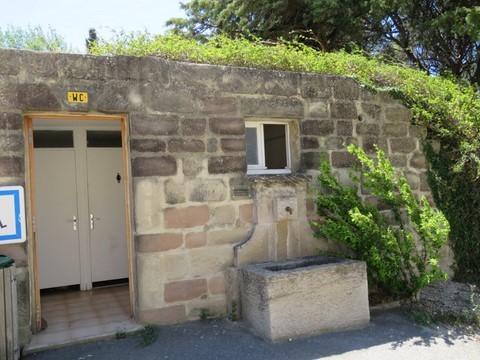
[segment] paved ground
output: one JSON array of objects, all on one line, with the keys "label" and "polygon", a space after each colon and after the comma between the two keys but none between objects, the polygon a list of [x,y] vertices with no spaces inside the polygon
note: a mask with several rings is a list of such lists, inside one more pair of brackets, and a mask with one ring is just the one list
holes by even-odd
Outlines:
[{"label": "paved ground", "polygon": [[138,335],[119,340],[110,340],[84,344],[28,355],[24,359],[33,360],[51,359],[72,360],[170,359],[246,359],[250,360],[263,359],[353,359],[358,360],[413,359],[430,360],[453,359],[457,360],[480,359],[480,336],[449,330],[443,327],[426,328],[415,325],[397,308],[372,311],[370,325],[361,329],[327,334],[277,343],[270,343],[251,334],[244,323],[221,320],[202,322],[197,322],[158,328],[156,341],[149,346],[139,347],[142,337]]}]

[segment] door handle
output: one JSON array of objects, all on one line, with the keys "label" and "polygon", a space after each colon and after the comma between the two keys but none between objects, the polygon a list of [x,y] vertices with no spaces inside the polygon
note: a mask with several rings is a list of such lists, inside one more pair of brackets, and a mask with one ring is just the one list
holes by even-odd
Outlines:
[{"label": "door handle", "polygon": [[95,218],[93,213],[91,213],[90,216],[90,229],[94,229],[94,225],[96,220],[100,220],[100,218]]},{"label": "door handle", "polygon": [[73,230],[76,231],[77,231],[77,219],[76,215],[73,215],[72,219],[71,220],[67,220],[68,222],[72,222],[73,226]]}]

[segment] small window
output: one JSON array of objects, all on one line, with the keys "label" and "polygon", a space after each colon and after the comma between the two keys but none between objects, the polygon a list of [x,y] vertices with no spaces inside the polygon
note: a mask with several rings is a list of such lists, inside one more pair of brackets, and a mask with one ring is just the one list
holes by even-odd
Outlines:
[{"label": "small window", "polygon": [[33,138],[34,148],[73,148],[74,142],[73,131],[69,130],[33,130]]},{"label": "small window", "polygon": [[121,148],[122,144],[121,131],[114,131],[92,130],[87,130],[87,147],[92,148],[102,148],[106,147],[111,148]]},{"label": "small window", "polygon": [[275,122],[246,122],[246,134],[247,166],[247,174],[286,174],[291,172],[290,159],[288,140],[288,124]]}]

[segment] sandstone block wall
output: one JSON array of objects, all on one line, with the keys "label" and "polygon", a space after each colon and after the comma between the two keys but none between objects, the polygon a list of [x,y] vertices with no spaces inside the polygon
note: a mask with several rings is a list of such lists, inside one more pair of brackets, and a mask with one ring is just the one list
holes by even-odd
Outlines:
[{"label": "sandstone block wall", "polygon": [[[292,169],[294,173],[314,174],[323,155],[329,159],[339,176],[345,178],[352,159],[345,149],[346,144],[354,143],[371,152],[375,143],[385,150],[399,170],[403,171],[417,192],[429,194],[424,172],[425,165],[418,137],[422,132],[410,123],[412,113],[398,101],[384,95],[371,93],[361,87],[352,79],[317,75],[171,62],[156,58],[110,57],[22,52],[0,49],[0,185],[24,185],[27,167],[24,147],[23,116],[32,113],[97,114],[126,114],[128,121],[128,156],[131,185],[136,274],[133,280],[136,291],[137,310],[140,320],[164,324],[197,318],[201,307],[221,314],[226,309],[224,270],[234,264],[234,245],[246,242],[253,232],[261,204],[254,204],[253,198],[247,196],[233,197],[233,187],[252,187],[246,174],[245,119],[286,120],[291,128]],[[32,251],[30,238],[24,245],[0,245],[0,252],[14,256],[19,268],[25,267],[29,275],[28,251]],[[90,95],[88,104],[72,104],[67,101],[67,91],[86,91]],[[299,238],[312,238],[307,226],[295,229]],[[25,293],[32,293],[27,275],[20,285]],[[29,319],[26,315],[22,325],[28,326]],[[29,304],[22,304],[27,314]]]}]

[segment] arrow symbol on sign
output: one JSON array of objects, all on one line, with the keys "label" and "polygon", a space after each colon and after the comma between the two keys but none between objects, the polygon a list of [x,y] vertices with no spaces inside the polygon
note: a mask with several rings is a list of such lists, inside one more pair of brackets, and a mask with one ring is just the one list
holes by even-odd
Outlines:
[{"label": "arrow symbol on sign", "polygon": [[6,227],[7,227],[7,225],[3,225],[0,219],[0,228],[2,228],[2,229]]}]

